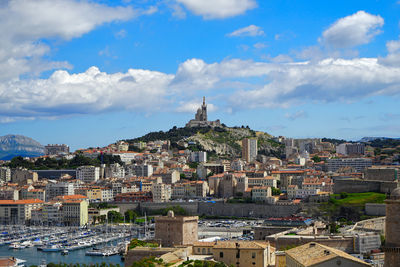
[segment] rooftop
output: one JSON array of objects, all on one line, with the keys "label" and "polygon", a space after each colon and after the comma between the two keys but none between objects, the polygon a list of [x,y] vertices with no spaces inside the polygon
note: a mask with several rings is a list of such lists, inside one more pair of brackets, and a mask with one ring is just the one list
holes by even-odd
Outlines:
[{"label": "rooftop", "polygon": [[286,251],[286,254],[304,266],[312,266],[318,263],[320,263],[339,257],[367,266],[371,266],[370,265],[361,260],[346,253],[340,250],[323,245],[313,242],[308,243]]}]

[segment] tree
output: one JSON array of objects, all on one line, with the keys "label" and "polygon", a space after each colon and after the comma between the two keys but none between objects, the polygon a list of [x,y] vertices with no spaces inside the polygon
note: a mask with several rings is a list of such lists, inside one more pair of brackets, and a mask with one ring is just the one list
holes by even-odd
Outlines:
[{"label": "tree", "polygon": [[130,223],[135,221],[138,216],[136,212],[133,210],[129,210],[124,213],[125,217],[125,222],[126,222]]},{"label": "tree", "polygon": [[313,161],[317,163],[321,161],[321,158],[319,156],[315,155],[312,159]]},{"label": "tree", "polygon": [[274,195],[280,195],[281,194],[281,190],[277,188],[273,187],[271,187],[272,195],[276,196]]},{"label": "tree", "polygon": [[124,218],[121,213],[120,213],[116,211],[109,211],[107,214],[108,220],[114,223],[116,223],[123,222]]}]

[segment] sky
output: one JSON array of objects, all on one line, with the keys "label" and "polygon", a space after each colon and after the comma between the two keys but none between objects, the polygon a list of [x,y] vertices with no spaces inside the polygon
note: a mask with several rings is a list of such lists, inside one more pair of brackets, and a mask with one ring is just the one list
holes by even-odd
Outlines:
[{"label": "sky", "polygon": [[28,136],[43,144],[66,143],[73,149],[104,146],[122,139],[135,138],[151,131],[168,130],[174,126],[182,127],[191,119],[205,96],[210,120],[219,119],[228,126],[246,126],[278,136],[295,137],[324,137],[357,140],[365,136],[399,137],[400,123],[400,0],[338,0],[332,1],[310,0],[192,0],[2,0],[0,6],[0,135],[19,134]]}]

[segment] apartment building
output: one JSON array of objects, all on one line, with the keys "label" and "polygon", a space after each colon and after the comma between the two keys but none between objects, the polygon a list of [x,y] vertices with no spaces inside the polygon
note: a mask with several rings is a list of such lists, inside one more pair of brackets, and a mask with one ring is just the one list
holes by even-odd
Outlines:
[{"label": "apartment building", "polygon": [[19,185],[31,184],[38,181],[38,174],[35,172],[22,168],[18,168],[16,169],[12,169],[11,172],[11,180],[13,183],[17,183]]},{"label": "apartment building", "polygon": [[57,183],[48,183],[45,188],[46,194],[46,201],[52,200],[53,199],[58,196],[69,195],[73,195],[75,191],[73,183],[61,182]]},{"label": "apartment building", "polygon": [[100,176],[100,169],[99,167],[91,166],[80,166],[82,167],[78,167],[76,171],[77,179],[81,180],[86,183],[89,183],[94,182],[99,180]]},{"label": "apartment building", "polygon": [[268,202],[268,198],[272,196],[272,194],[271,187],[261,186],[254,186],[251,191],[252,199],[253,201],[258,202]]},{"label": "apartment building", "polygon": [[11,181],[11,169],[7,167],[0,167],[0,181],[3,182],[7,182]]},{"label": "apartment building", "polygon": [[242,159],[248,163],[253,161],[256,159],[258,150],[257,149],[257,139],[255,138],[246,138],[242,140]]},{"label": "apartment building", "polygon": [[353,168],[355,171],[360,172],[367,168],[372,166],[372,160],[368,158],[337,158],[335,159],[327,159],[327,171],[330,172],[335,172],[343,168]]},{"label": "apartment building", "polygon": [[158,183],[154,183],[152,186],[152,190],[151,190],[153,198],[153,202],[168,202],[171,198],[171,186],[170,184]]},{"label": "apartment building", "polygon": [[191,162],[207,162],[207,152],[201,151],[195,151],[190,153],[190,157],[189,158]]},{"label": "apartment building", "polygon": [[31,214],[32,210],[39,209],[43,205],[43,201],[36,199],[30,199],[28,200],[0,200],[0,224],[5,225],[19,224],[20,225],[25,224],[29,222],[31,218]]}]

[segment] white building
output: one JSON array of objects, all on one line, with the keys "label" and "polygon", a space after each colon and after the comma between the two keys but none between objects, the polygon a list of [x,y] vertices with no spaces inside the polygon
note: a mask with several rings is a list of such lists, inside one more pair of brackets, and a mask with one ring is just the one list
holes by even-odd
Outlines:
[{"label": "white building", "polygon": [[96,181],[98,181],[100,177],[100,169],[99,167],[91,166],[80,166],[82,167],[78,167],[76,171],[77,179],[84,181],[86,183],[90,183]]},{"label": "white building", "polygon": [[4,182],[8,182],[11,181],[11,169],[7,167],[0,167],[0,181]]},{"label": "white building", "polygon": [[111,164],[105,168],[105,178],[110,178],[108,177],[117,178],[124,178],[125,176],[125,168],[118,163],[113,163],[115,164]]},{"label": "white building", "polygon": [[307,198],[307,197],[312,195],[316,195],[321,191],[318,189],[307,189],[301,188],[303,189],[297,189],[296,192],[296,198],[301,199]]},{"label": "white building", "polygon": [[357,172],[362,172],[365,168],[373,166],[372,165],[372,160],[367,158],[338,158],[336,159],[327,159],[327,168],[329,172],[335,172],[340,169],[346,167],[354,168]]}]

